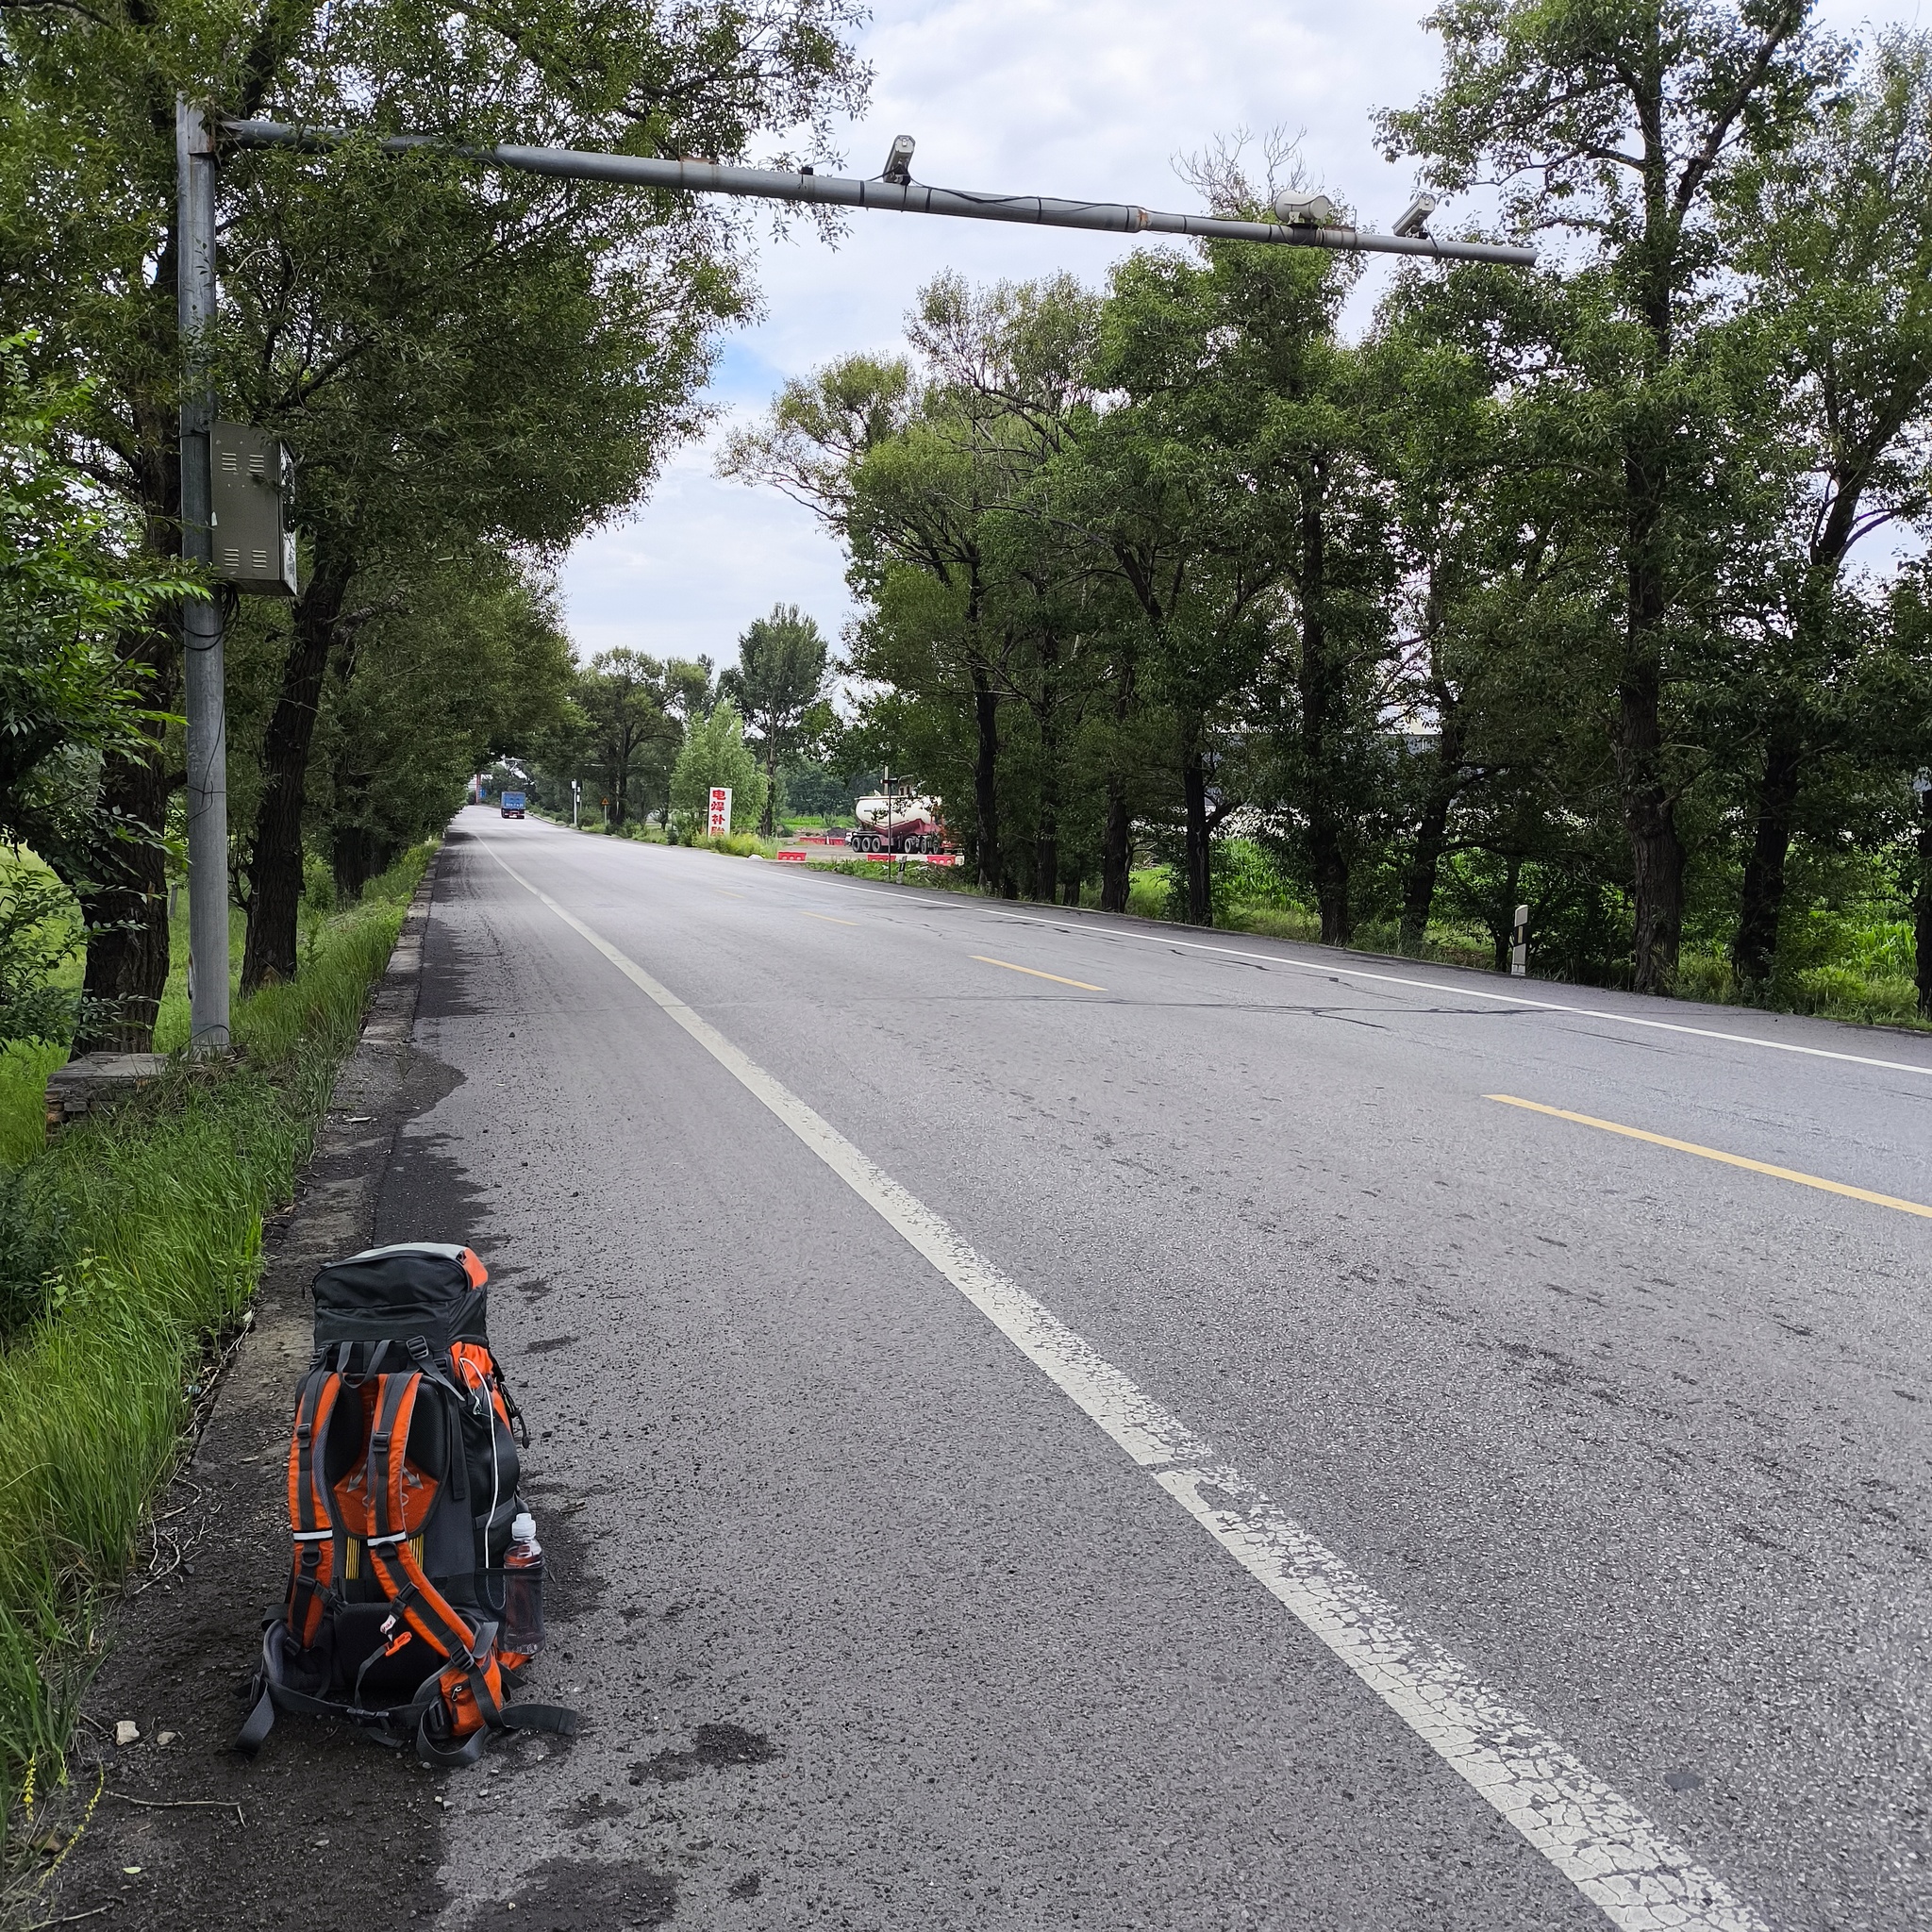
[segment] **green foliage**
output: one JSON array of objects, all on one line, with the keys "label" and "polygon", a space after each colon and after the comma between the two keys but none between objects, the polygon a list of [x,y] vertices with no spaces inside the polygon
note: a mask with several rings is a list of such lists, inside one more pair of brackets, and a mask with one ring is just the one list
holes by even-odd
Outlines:
[{"label": "green foliage", "polygon": [[[575,706],[581,723],[565,758],[573,774],[581,771],[586,787],[607,809],[612,827],[625,827],[633,815],[662,808],[668,800],[672,768],[681,739],[681,728],[669,708],[673,700],[664,664],[632,649],[621,648],[600,654],[576,676]],[[561,766],[554,748],[545,757],[553,770]]]},{"label": "green foliage", "polygon": [[810,752],[826,738],[836,721],[825,693],[828,664],[827,645],[815,622],[793,606],[779,606],[749,626],[739,641],[739,663],[721,676],[718,689],[736,704],[763,763],[766,783],[760,829],[767,837],[774,833],[782,762]]},{"label": "green foliage", "polygon": [[763,817],[766,778],[753,751],[744,743],[742,720],[729,697],[721,698],[708,716],[691,723],[671,775],[670,806],[701,824],[707,820],[710,789],[726,786],[732,789],[731,830],[751,830]]},{"label": "green foliage", "polygon": [[181,572],[125,556],[128,529],[100,491],[59,454],[59,442],[87,399],[84,388],[30,376],[26,360],[36,338],[23,333],[0,341],[0,842],[71,833],[84,794],[82,774],[106,754],[137,743],[145,710],[113,647],[116,634],[140,621],[184,582]]},{"label": "green foliage", "polygon": [[911,858],[892,862],[858,860],[806,860],[806,869],[948,891],[974,892],[979,890],[972,875],[960,868],[924,864]]},{"label": "green foliage", "polygon": [[58,977],[82,943],[77,908],[68,889],[44,868],[0,853],[0,1046],[16,1041],[64,1043],[73,1037],[79,997]]},{"label": "green foliage", "polygon": [[372,616],[358,632],[352,674],[325,684],[308,785],[310,837],[331,858],[336,893],[346,903],[411,844],[438,831],[463,798],[468,779],[500,748],[555,731],[567,717],[576,674],[549,586],[532,582],[514,558],[487,550],[452,558],[434,577]]},{"label": "green foliage", "polygon": [[0,1166],[0,1343],[46,1313],[63,1257],[70,1251],[66,1214],[59,1195],[42,1185],[40,1176],[27,1170]]}]

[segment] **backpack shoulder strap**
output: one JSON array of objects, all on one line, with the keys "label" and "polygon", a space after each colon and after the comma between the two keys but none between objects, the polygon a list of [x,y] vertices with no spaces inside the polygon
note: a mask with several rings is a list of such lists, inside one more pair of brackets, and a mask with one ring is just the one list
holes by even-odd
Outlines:
[{"label": "backpack shoulder strap", "polygon": [[307,1650],[319,1634],[335,1572],[336,1547],[341,1534],[336,1501],[325,1478],[323,1446],[342,1384],[339,1372],[325,1359],[314,1366],[299,1391],[288,1462],[288,1496],[292,1545],[291,1580],[286,1602],[286,1624],[295,1642]]},{"label": "backpack shoulder strap", "polygon": [[383,1374],[379,1379],[375,1419],[370,1437],[365,1484],[371,1524],[368,1545],[374,1574],[401,1616],[436,1651],[450,1661],[469,1657],[476,1633],[431,1583],[409,1541],[434,1500],[434,1491],[412,1501],[405,1492],[406,1447],[414,1412],[425,1387],[444,1388],[415,1371]]}]

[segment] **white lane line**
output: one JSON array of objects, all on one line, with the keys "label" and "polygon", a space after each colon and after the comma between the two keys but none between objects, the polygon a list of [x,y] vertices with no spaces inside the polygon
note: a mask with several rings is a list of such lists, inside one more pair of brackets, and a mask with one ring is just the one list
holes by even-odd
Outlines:
[{"label": "white lane line", "polygon": [[1510,1824],[1624,1932],[1768,1932],[1765,1922],[1641,1811],[1436,1643],[1407,1629],[1391,1604],[1070,1328],[976,1254],[955,1230],[644,970],[484,845],[511,877],[599,952],[768,1109],[947,1280]]},{"label": "white lane line", "polygon": [[1455,983],[1433,982],[1344,965],[1300,961],[1289,957],[1128,931],[1121,928],[1070,926],[1063,922],[996,913],[995,922],[1035,926],[1083,938],[1101,936],[1159,947],[1176,947],[1240,959],[1246,959],[1318,976],[1364,980],[1426,991],[1454,998],[1467,997],[1543,1011],[1670,1032],[1892,1071],[1932,1076],[1932,1064],[1905,1063],[1691,1025],[1478,990]]}]

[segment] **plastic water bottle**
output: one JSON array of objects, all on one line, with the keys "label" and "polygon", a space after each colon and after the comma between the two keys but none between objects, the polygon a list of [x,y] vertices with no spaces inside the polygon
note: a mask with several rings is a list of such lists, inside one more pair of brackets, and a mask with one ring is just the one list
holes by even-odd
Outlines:
[{"label": "plastic water bottle", "polygon": [[511,1541],[505,1557],[505,1606],[503,1626],[497,1641],[503,1651],[529,1657],[537,1655],[543,1645],[544,1632],[542,1595],[543,1561],[533,1515],[525,1511],[514,1517],[511,1526]]}]

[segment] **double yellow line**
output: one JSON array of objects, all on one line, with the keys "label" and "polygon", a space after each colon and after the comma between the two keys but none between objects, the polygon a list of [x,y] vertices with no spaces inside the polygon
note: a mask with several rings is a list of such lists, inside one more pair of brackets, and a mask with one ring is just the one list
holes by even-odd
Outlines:
[{"label": "double yellow line", "polygon": [[1637,1128],[1507,1094],[1485,1095],[1490,1100],[1846,1197],[1925,1219],[1932,1219],[1932,1207]]}]

